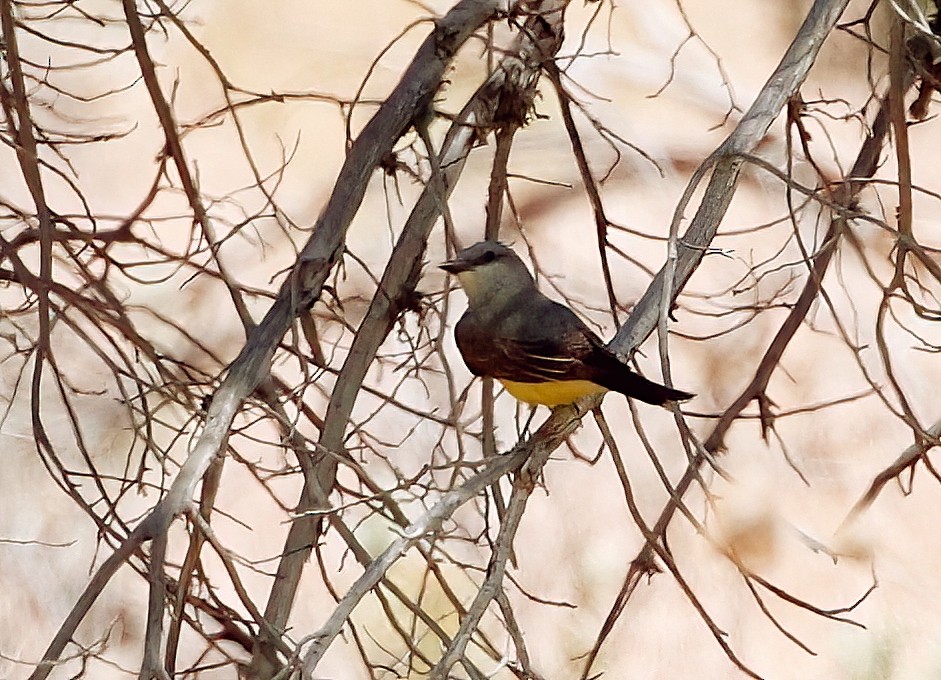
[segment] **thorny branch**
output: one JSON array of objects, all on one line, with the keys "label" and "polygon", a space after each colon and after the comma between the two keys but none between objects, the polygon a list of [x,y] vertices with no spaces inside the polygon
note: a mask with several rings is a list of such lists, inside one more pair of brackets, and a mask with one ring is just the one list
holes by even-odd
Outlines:
[{"label": "thorny branch", "polygon": [[[495,434],[508,401],[484,381],[482,399],[460,385],[447,342],[450,295],[417,292],[428,253],[459,246],[468,221],[448,207],[469,156],[494,141],[483,237],[505,236],[504,200],[538,270],[541,243],[510,182],[518,144],[537,112],[539,84],[555,89],[562,108],[560,119],[592,213],[608,305],[618,326],[615,258],[634,258],[621,247],[612,172],[595,177],[589,136],[579,131],[576,104],[600,140],[650,157],[570,95],[599,23],[603,2],[591,11],[574,53],[555,61],[562,45],[566,0],[462,0],[436,21],[416,20],[399,37],[432,27],[394,88],[381,100],[364,99],[366,80],[351,99],[314,92],[261,92],[237,84],[177,4],[123,2],[100,17],[74,1],[31,4],[0,0],[2,140],[25,190],[21,200],[0,196],[0,280],[5,284],[0,334],[15,383],[1,422],[16,418],[15,396],[25,394],[35,452],[47,475],[94,525],[103,557],[32,672],[35,679],[73,662],[80,676],[107,652],[110,632],[88,645],[77,631],[122,566],[131,566],[149,590],[139,678],[168,678],[236,664],[249,678],[317,677],[324,657],[347,633],[368,674],[540,678],[540,661],[515,589],[543,608],[558,604],[523,591],[525,579],[512,576],[523,521],[551,456],[564,442],[581,458],[575,433],[595,401],[559,408],[531,437],[499,456]],[[657,329],[663,379],[671,383],[670,319],[710,299],[686,286],[716,247],[729,206],[750,171],[783,188],[785,217],[753,229],[756,236],[775,223],[790,227],[788,243],[729,290],[754,292],[754,302],[711,314],[718,320],[748,311],[737,330],[771,309],[785,310],[745,386],[712,420],[706,438],[678,408],[673,413],[686,467],[674,482],[636,408],[632,422],[666,496],[655,523],[645,518],[639,489],[600,410],[595,415],[633,526],[643,543],[581,668],[587,679],[644,575],[668,572],[711,637],[740,671],[756,677],[758,660],[744,660],[666,540],[677,515],[732,565],[760,614],[785,638],[810,654],[814,647],[784,623],[766,598],[845,624],[858,603],[828,610],[766,579],[731,549],[724,551],[687,501],[697,487],[714,512],[710,468],[735,484],[719,459],[734,425],[755,418],[757,437],[778,442],[790,462],[780,424],[787,413],[821,412],[849,399],[779,412],[771,393],[788,349],[823,307],[880,407],[914,439],[896,460],[877,473],[843,528],[870,508],[889,482],[923,467],[941,482],[928,454],[939,441],[939,424],[926,427],[890,335],[900,329],[927,353],[940,351],[923,324],[941,319],[939,251],[920,240],[918,198],[941,199],[916,183],[905,97],[919,85],[911,116],[929,126],[932,97],[938,90],[936,20],[896,2],[887,47],[877,43],[871,26],[875,5],[843,31],[867,43],[869,71],[887,53],[887,81],[851,170],[836,173],[812,141],[811,126],[834,147],[827,125],[868,119],[865,113],[831,114],[843,102],[802,99],[801,88],[848,2],[816,0],[772,76],[720,146],[697,167],[677,204],[666,240],[666,259],[610,345],[628,357]],[[245,112],[286,102],[323,102],[344,114],[349,148],[332,190],[308,236],[275,294],[244,282],[228,249],[239,238],[265,250],[267,221],[291,240],[304,232],[281,203],[296,148],[285,147],[278,167],[266,170],[255,155]],[[59,99],[88,103],[145,91],[159,150],[132,211],[115,216],[96,209],[69,154],[72,147],[123,140],[130,132],[77,133]],[[290,524],[270,571],[217,534],[220,522],[233,519],[220,499],[232,469],[245,472]],[[246,339],[234,361],[174,312],[128,303],[126,289],[168,283],[199,291],[220,289]],[[380,270],[350,247],[346,235],[378,170],[409,213],[401,222],[387,200],[391,249]],[[208,196],[190,139],[218,127],[233,127],[252,185],[221,197]],[[168,80],[157,42],[173,35],[194,49],[213,77],[219,101],[187,122],[178,108],[179,78]],[[844,251],[853,253],[878,293],[869,349],[833,298]],[[118,469],[110,468],[81,404],[92,397],[117,405],[130,442]],[[458,51],[486,51],[488,70],[471,96],[451,109],[450,87]],[[79,76],[123,57],[136,63],[136,76],[104,93],[88,93]],[[300,595],[304,578],[319,579],[333,601],[312,629],[294,609],[320,610]],[[894,190],[896,227],[860,207],[877,182]],[[74,346],[111,377],[97,394],[72,373]],[[669,61],[668,92],[679,88],[680,54],[697,38],[693,19],[678,5],[687,35]],[[357,618],[359,604],[375,599],[393,643]],[[785,123],[785,170],[763,153],[778,119]],[[372,550],[360,532],[371,521],[392,528],[395,538]],[[893,245],[884,255],[855,233],[862,222],[882,231]],[[762,300],[759,283],[777,268],[789,270],[789,281]],[[77,20],[101,33],[84,45],[58,27]],[[422,585],[416,590],[403,585],[393,570],[415,561]],[[877,178],[891,131],[896,179]],[[262,571],[270,587],[265,603],[242,571]],[[346,279],[354,269],[369,281],[369,292],[347,292]],[[826,227],[808,241],[805,229],[814,210]],[[73,54],[71,62],[44,57],[36,44]],[[817,186],[796,180],[795,164],[810,167]],[[438,217],[444,221],[442,248],[429,249]],[[356,136],[352,113],[376,110]],[[49,425],[64,413],[68,445]],[[732,79],[706,45],[729,92]],[[418,468],[398,454],[420,448]],[[372,79],[395,41],[369,66]],[[259,302],[268,308],[261,322],[251,316]],[[680,226],[700,196],[685,234]],[[616,56],[609,24],[607,57]]]}]

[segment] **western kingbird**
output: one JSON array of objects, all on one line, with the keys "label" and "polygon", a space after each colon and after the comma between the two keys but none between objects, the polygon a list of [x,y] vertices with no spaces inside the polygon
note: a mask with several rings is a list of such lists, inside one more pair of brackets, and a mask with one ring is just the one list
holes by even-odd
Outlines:
[{"label": "western kingbird", "polygon": [[657,384],[635,373],[602,343],[600,338],[567,307],[548,298],[537,289],[534,279],[521,259],[508,247],[495,241],[483,241],[461,251],[455,259],[440,265],[442,269],[457,276],[468,298],[468,308],[455,327],[456,342],[466,364],[474,375],[497,378],[519,401],[552,407],[573,402],[582,397],[612,390],[654,405],[691,398],[694,394]]}]

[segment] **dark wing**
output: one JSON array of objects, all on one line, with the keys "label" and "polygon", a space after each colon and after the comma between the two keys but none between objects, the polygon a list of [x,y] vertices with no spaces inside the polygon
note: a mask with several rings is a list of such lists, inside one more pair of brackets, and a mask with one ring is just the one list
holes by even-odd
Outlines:
[{"label": "dark wing", "polygon": [[599,337],[594,333],[569,309],[558,304],[568,315],[552,315],[561,321],[568,317],[564,322],[566,329],[556,328],[555,332],[564,338],[568,346],[577,348],[573,355],[577,358],[566,378],[586,380],[653,405],[662,405],[668,401],[680,401],[691,398],[693,394],[665,386],[647,379],[631,370],[621,359],[607,348]]},{"label": "dark wing", "polygon": [[484,325],[470,309],[458,323],[455,329],[455,339],[467,366],[476,375],[522,382],[540,382],[573,379],[572,371],[577,369],[581,355],[591,351],[591,346],[585,337],[578,333],[574,338],[575,342],[568,342],[566,338],[553,334],[546,334],[521,327],[514,322]]},{"label": "dark wing", "polygon": [[456,341],[468,368],[476,375],[529,383],[569,380],[587,380],[606,388],[654,405],[691,398],[693,394],[658,384],[635,373],[602,343],[600,339],[567,307],[539,295],[527,299],[526,313],[521,314],[519,305],[508,305],[514,312],[485,324],[469,309],[455,327]]}]

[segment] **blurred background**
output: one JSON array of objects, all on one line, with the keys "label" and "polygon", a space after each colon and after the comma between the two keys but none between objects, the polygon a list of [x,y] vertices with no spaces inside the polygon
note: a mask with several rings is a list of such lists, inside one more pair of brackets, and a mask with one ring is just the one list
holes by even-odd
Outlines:
[{"label": "blurred background", "polygon": [[[244,344],[245,332],[223,279],[236,282],[256,323],[262,318],[331,192],[348,145],[396,83],[447,2],[197,1],[174,8],[201,52],[178,26],[155,29],[139,3],[152,55],[214,233],[197,230],[133,53],[116,3],[14,4],[20,51],[35,75],[52,68],[28,90],[33,118],[55,143],[42,148],[46,199],[65,224],[85,233],[118,229],[132,217],[136,242],[109,244],[108,256],[78,241],[55,252],[52,279],[90,300],[103,299],[93,280],[106,287],[153,353],[137,353],[88,329],[100,323],[62,292],[51,337],[59,380],[47,372],[37,392],[30,384],[39,325],[34,296],[9,279],[0,296],[2,422],[0,426],[0,678],[26,678],[103,558],[115,526],[133,526],[155,503],[200,431],[200,403]],[[937,421],[937,282],[927,264],[903,267],[910,295],[883,296],[895,273],[897,161],[890,145],[827,274],[823,289],[771,377],[766,394],[777,417],[765,439],[754,401],[728,432],[718,474],[707,466],[684,502],[700,526],[677,514],[666,540],[684,578],[741,662],[764,678],[925,678],[941,674],[941,545],[935,538],[941,486],[927,456],[846,523],[854,502],[916,439],[899,406],[901,394],[922,429]],[[793,39],[811,2],[658,0],[644,3],[585,2],[568,6],[559,63],[583,112],[575,116],[610,221],[608,255],[621,323],[666,260],[668,228],[692,173],[735,127]],[[683,407],[692,430],[702,440],[751,379],[809,275],[802,248],[818,249],[831,215],[773,173],[747,165],[713,248],[678,299],[669,345],[673,381],[698,396]],[[507,589],[539,678],[578,678],[643,540],[630,515],[614,467],[588,417],[574,438],[551,459],[522,519]],[[406,315],[387,338],[356,402],[346,443],[351,457],[414,518],[452,483],[453,460],[480,461],[480,389],[461,361],[449,332],[465,305],[435,265],[448,256],[440,224],[429,241],[420,312]],[[509,163],[511,198],[501,234],[537,271],[542,291],[575,307],[606,340],[616,331],[602,275],[593,216],[550,83],[542,81],[531,123],[518,133]],[[852,1],[802,87],[808,156],[780,116],[757,151],[764,160],[812,190],[846,177],[888,86],[890,6]],[[427,170],[420,141],[412,131],[396,146],[397,171],[375,176],[346,239],[348,252],[312,313],[329,371],[298,361],[309,350],[298,330],[286,337],[273,371],[311,410],[322,415],[339,369]],[[295,461],[257,403],[238,422],[216,500],[215,531],[234,556],[249,596],[263,609],[301,483]],[[669,572],[642,580],[594,661],[589,678],[741,677]],[[102,592],[53,677],[119,678],[138,674],[146,613],[146,579],[128,566]],[[638,424],[672,481],[688,466],[671,413],[640,404],[635,422],[624,398],[614,393],[603,402],[641,511],[652,524],[669,498],[638,434]],[[413,660],[378,599],[369,596],[353,615],[358,634],[338,638],[316,673],[324,679],[421,677],[428,667]],[[361,571],[336,533],[326,533],[304,575],[289,624],[294,641],[317,630]],[[456,514],[439,565],[458,598],[472,599],[487,563],[494,511],[484,498]],[[912,236],[936,262],[940,133],[933,111],[908,127],[914,194]],[[482,239],[493,138],[474,152],[448,206],[462,245]],[[195,678],[235,677],[246,652],[207,618],[203,634],[184,632],[177,662]],[[0,154],[0,198],[5,253],[38,224],[9,132]],[[352,469],[343,468],[335,500],[361,544],[375,556],[396,537],[397,528],[370,505]],[[475,38],[461,51],[436,102],[435,140],[487,74],[486,42]],[[389,576],[452,634],[459,619],[420,555],[408,553]],[[528,413],[502,392],[495,400],[498,450],[511,448]],[[240,609],[218,556],[205,551],[206,599]],[[760,605],[729,555],[800,602],[840,615],[841,622],[760,589]],[[657,338],[651,337],[635,358],[648,376],[661,380]],[[483,632],[510,658],[515,656],[498,614],[484,618]],[[39,409],[59,466],[37,453],[35,411]],[[238,92],[237,127],[206,52]],[[436,659],[442,644],[416,623],[415,646]],[[515,677],[473,646],[469,654],[493,678]],[[168,562],[178,566],[186,549],[186,526],[177,523]],[[24,266],[38,273],[38,245],[23,242],[16,251]],[[105,493],[116,499],[119,520],[98,502]],[[501,22],[493,39],[504,46],[513,32]],[[316,427],[300,418],[295,427],[316,441]],[[700,188],[680,225],[685,229],[702,195]],[[605,139],[599,127],[634,146]],[[113,358],[123,352],[132,377]]]}]

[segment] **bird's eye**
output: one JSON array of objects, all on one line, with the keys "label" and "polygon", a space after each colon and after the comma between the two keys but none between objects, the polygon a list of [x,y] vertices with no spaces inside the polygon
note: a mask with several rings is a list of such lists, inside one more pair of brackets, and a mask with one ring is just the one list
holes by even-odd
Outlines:
[{"label": "bird's eye", "polygon": [[483,255],[481,259],[483,263],[487,263],[492,262],[495,258],[495,252],[491,250],[486,250]]}]

